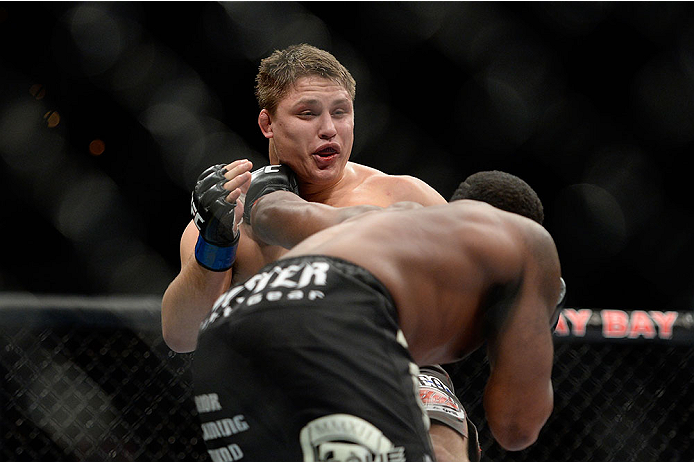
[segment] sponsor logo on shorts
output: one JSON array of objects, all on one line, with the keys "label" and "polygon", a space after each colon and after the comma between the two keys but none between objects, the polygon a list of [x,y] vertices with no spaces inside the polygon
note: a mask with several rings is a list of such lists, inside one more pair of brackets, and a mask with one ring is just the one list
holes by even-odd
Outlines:
[{"label": "sponsor logo on shorts", "polygon": [[333,414],[310,421],[300,432],[300,441],[304,457],[303,462],[406,462],[404,447],[397,447],[377,428],[372,424],[356,416],[345,414]]},{"label": "sponsor logo on shorts", "polygon": [[[235,434],[249,430],[250,426],[246,421],[244,415],[240,414],[211,421],[203,421],[208,418],[205,414],[218,412],[223,410],[218,394],[214,393],[195,395],[194,400],[198,412],[201,417],[201,428],[204,442],[211,441],[231,436]],[[224,447],[216,448],[208,448],[208,453],[212,462],[232,462],[240,460],[245,456],[239,444],[228,444],[227,440]]]},{"label": "sponsor logo on shorts", "polygon": [[249,429],[249,425],[247,424],[243,415],[236,415],[230,418],[225,418],[214,421],[201,423],[201,427],[203,432],[203,441],[209,441],[219,438],[228,437],[237,433],[245,431]]},{"label": "sponsor logo on shorts", "polygon": [[213,412],[222,410],[218,394],[214,393],[210,393],[208,394],[202,394],[194,396],[194,400],[198,413],[201,414],[209,412]]},{"label": "sponsor logo on shorts", "polygon": [[220,318],[227,318],[236,306],[243,304],[249,306],[256,305],[262,301],[273,302],[300,301],[298,300],[311,301],[323,299],[326,294],[320,289],[326,285],[330,265],[326,262],[306,262],[299,265],[275,266],[268,271],[256,274],[243,284],[233,287],[217,299],[209,316],[201,325],[201,330],[205,330],[210,325]]},{"label": "sponsor logo on shorts", "polygon": [[212,462],[234,462],[242,459],[244,456],[243,452],[238,445],[234,444],[227,445],[228,446],[216,449],[209,449],[208,453]]}]

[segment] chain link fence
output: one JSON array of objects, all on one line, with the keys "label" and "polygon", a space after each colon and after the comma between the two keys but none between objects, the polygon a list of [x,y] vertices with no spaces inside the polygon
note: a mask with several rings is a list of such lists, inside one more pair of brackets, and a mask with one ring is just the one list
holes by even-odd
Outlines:
[{"label": "chain link fence", "polygon": [[[174,354],[161,340],[160,298],[124,297],[41,297],[8,294],[0,298],[0,458],[3,462],[56,461],[208,461],[193,405],[190,366],[194,354]],[[691,462],[694,458],[694,384],[694,354],[689,337],[692,319],[689,313],[679,313],[667,326],[657,312],[646,313],[654,328],[649,330],[646,318],[628,319],[619,336],[612,335],[597,311],[584,316],[583,330],[575,331],[578,317],[562,316],[557,334],[554,375],[555,408],[537,443],[522,452],[506,452],[493,441],[485,422],[481,399],[489,368],[482,350],[450,368],[459,396],[479,429],[484,461],[650,461]]]}]

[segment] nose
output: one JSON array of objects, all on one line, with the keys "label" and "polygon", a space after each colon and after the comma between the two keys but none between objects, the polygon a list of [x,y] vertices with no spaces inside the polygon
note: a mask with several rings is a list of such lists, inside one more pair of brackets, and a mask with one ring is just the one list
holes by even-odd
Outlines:
[{"label": "nose", "polygon": [[331,139],[336,136],[337,132],[332,116],[328,113],[322,115],[319,129],[319,137],[322,139],[327,140]]}]

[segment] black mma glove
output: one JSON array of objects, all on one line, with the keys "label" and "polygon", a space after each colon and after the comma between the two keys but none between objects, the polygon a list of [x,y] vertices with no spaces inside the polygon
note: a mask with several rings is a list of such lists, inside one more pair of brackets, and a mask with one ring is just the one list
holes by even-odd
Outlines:
[{"label": "black mma glove", "polygon": [[554,312],[550,320],[550,325],[553,332],[558,324],[560,314],[563,308],[565,302],[566,296],[566,284],[564,280],[560,276],[560,282],[561,286],[559,298]]},{"label": "black mma glove", "polygon": [[420,399],[430,419],[451,428],[459,433],[464,438],[468,438],[468,457],[471,462],[480,462],[481,450],[476,427],[471,421],[456,395],[452,381],[447,372],[440,365],[429,365],[420,367],[419,379],[420,391]]},{"label": "black mma glove", "polygon": [[293,192],[293,193],[299,195],[299,189],[295,174],[287,165],[268,165],[252,172],[252,179],[245,199],[244,206],[243,221],[251,226],[251,211],[255,202],[262,196],[278,190]]},{"label": "black mma glove", "polygon": [[230,192],[223,187],[227,180],[224,176],[225,171],[225,164],[218,164],[207,169],[199,176],[191,198],[191,214],[194,222],[199,231],[199,237],[195,249],[195,258],[200,265],[207,269],[220,272],[230,269],[235,259],[239,238],[239,232],[234,233],[234,214],[236,203],[229,203],[224,199]]}]

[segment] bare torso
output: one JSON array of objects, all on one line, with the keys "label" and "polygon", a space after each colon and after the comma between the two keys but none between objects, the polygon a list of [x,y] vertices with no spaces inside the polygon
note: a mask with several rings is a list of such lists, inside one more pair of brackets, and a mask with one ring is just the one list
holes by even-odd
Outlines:
[{"label": "bare torso", "polygon": [[[443,198],[418,180],[411,177],[388,175],[375,169],[359,164],[349,162],[345,170],[345,174],[342,180],[332,188],[325,188],[320,196],[310,197],[304,197],[307,201],[318,202],[336,207],[345,207],[357,205],[371,205],[386,207],[403,200],[416,201],[426,205],[446,203]],[[277,246],[259,244],[256,240],[242,237],[239,246],[238,254],[233,273],[233,284],[237,284],[246,280],[266,265],[278,259],[287,253],[287,249]],[[245,227],[241,227],[242,233],[249,230]]]},{"label": "bare torso", "polygon": [[306,239],[287,253],[287,257],[308,254],[335,256],[362,266],[372,273],[387,287],[396,303],[400,324],[413,356],[418,363],[446,363],[459,359],[480,346],[483,341],[482,332],[486,299],[492,287],[516,286],[528,270],[528,251],[521,244],[526,238],[520,236],[528,227],[535,232],[544,232],[543,228],[522,217],[498,210],[488,205],[471,201],[459,201],[459,206],[447,205],[421,208],[415,212],[392,211],[371,213],[325,230]]}]

